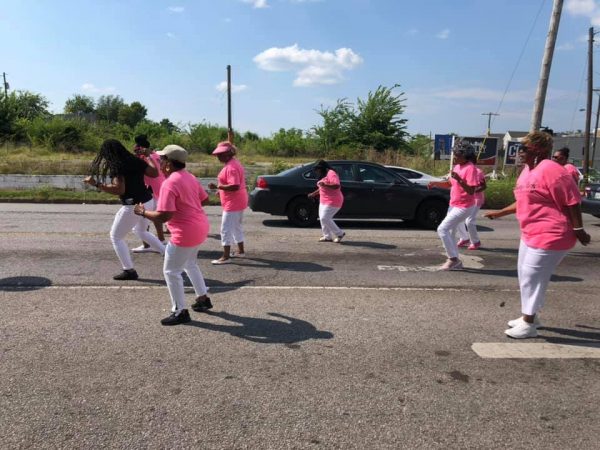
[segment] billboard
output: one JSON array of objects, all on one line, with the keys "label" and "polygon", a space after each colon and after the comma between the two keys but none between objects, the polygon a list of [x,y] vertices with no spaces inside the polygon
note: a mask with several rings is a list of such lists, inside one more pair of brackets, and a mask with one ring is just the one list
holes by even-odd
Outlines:
[{"label": "billboard", "polygon": [[504,164],[506,166],[511,166],[516,165],[517,161],[517,154],[519,149],[521,145],[519,141],[509,141],[506,148]]},{"label": "billboard", "polygon": [[491,166],[495,166],[497,157],[498,147],[498,138],[474,137],[462,137],[461,140],[469,143],[475,147],[476,154],[478,155],[478,160],[477,165]]},{"label": "billboard", "polygon": [[451,151],[453,143],[453,135],[445,134],[447,135],[436,134],[434,138],[434,159],[439,160],[451,160]]}]

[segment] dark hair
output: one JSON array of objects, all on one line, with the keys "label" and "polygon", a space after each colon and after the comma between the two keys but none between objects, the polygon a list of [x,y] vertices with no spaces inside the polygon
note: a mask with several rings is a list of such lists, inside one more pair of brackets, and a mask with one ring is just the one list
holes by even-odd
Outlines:
[{"label": "dark hair", "polygon": [[322,160],[318,160],[315,164],[313,168],[314,169],[322,170],[322,171],[326,172],[327,170],[331,170],[331,167],[326,161]]},{"label": "dark hair", "polygon": [[186,169],[185,168],[187,163],[174,160],[169,159],[169,161],[176,170]]},{"label": "dark hair", "polygon": [[89,166],[89,174],[99,181],[104,181],[108,177],[114,177],[123,175],[132,164],[136,164],[139,160],[122,145],[118,140],[113,139],[109,139],[104,141],[97,155]]},{"label": "dark hair", "polygon": [[570,154],[570,150],[568,147],[564,147],[557,150],[556,151],[563,155],[566,159],[568,159]]},{"label": "dark hair", "polygon": [[150,144],[148,140],[147,135],[143,134],[139,135],[134,138],[136,144],[140,146],[145,148],[149,148],[150,146]]}]

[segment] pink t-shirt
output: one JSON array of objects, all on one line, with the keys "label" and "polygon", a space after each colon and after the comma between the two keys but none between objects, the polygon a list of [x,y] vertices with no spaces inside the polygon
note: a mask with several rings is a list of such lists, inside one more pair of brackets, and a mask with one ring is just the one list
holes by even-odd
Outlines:
[{"label": "pink t-shirt", "polygon": [[172,173],[163,182],[158,200],[157,211],[174,213],[168,224],[171,235],[170,242],[181,247],[194,247],[205,241],[209,231],[209,221],[200,203],[209,196],[196,178],[186,170],[182,169]]},{"label": "pink t-shirt", "polygon": [[517,210],[516,215],[521,227],[522,239],[529,247],[550,250],[568,250],[576,244],[576,238],[566,207],[575,205],[581,202],[581,196],[571,177],[560,164],[549,160],[543,160],[537,167],[531,170],[526,165],[519,177],[514,192],[517,204]]},{"label": "pink t-shirt", "polygon": [[[479,207],[483,206],[485,199],[484,191],[479,191],[474,194],[475,200],[475,204]],[[478,179],[478,185],[482,185],[485,181],[485,174],[482,170],[477,167],[476,168]]]},{"label": "pink t-shirt", "polygon": [[572,164],[568,163],[563,166],[566,171],[573,177],[577,186],[579,185],[580,177],[580,173],[576,167]]},{"label": "pink t-shirt", "polygon": [[[473,194],[469,194],[457,183],[459,182],[450,176],[451,187],[450,194],[450,206],[461,208],[468,208],[475,205],[475,197]],[[477,186],[479,183],[476,166],[470,162],[460,165],[454,165],[453,172],[457,173],[464,181],[469,186]]]},{"label": "pink t-shirt", "polygon": [[[160,157],[157,153],[153,151],[149,156],[152,160],[159,173],[157,177],[153,178],[145,175],[144,177],[144,181],[147,186],[151,187],[154,199],[158,200],[161,187],[165,179],[164,175],[160,169]],[[144,156],[142,159],[147,160]]]},{"label": "pink t-shirt", "polygon": [[219,185],[238,185],[239,189],[236,191],[229,191],[219,190],[221,204],[224,211],[233,212],[244,210],[248,204],[248,196],[246,187],[244,169],[241,163],[237,159],[233,158],[225,164],[225,165],[218,175],[218,181]]},{"label": "pink t-shirt", "polygon": [[328,184],[335,184],[340,185],[339,175],[333,170],[328,170],[327,175],[318,182],[317,185],[319,189],[320,204],[341,208],[342,207],[344,198],[340,188],[334,189],[328,187],[322,186],[321,187],[319,183],[322,181]]}]

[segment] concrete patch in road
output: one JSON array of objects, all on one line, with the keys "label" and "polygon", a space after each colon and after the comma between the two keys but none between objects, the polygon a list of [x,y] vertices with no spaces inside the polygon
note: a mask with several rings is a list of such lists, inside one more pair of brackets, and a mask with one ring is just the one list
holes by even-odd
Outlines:
[{"label": "concrete patch in road", "polygon": [[473,351],[482,358],[503,359],[509,358],[526,359],[574,359],[588,358],[600,359],[600,344],[571,345],[547,343],[474,343],[472,346]]}]

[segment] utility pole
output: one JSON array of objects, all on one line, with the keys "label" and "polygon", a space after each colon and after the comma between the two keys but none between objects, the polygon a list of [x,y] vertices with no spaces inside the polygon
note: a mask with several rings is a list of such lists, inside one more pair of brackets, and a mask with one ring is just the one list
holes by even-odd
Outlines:
[{"label": "utility pole", "polygon": [[[595,157],[596,147],[597,136],[599,123],[600,115],[600,94],[599,94],[597,111],[596,112],[595,126],[594,133],[594,137],[592,147],[592,158],[591,156],[592,168]],[[594,89],[594,92],[599,93],[600,89]]]},{"label": "utility pole", "polygon": [[494,116],[498,116],[501,114],[490,112],[486,113],[482,113],[481,115],[488,116],[488,120],[487,131],[486,135],[488,138],[491,134],[491,117]]},{"label": "utility pole", "polygon": [[535,99],[534,108],[532,116],[531,131],[538,131],[541,125],[545,100],[555,44],[559,26],[563,3],[563,0],[554,0],[553,9],[547,37],[538,85]]},{"label": "utility pole", "polygon": [[232,143],[234,139],[234,135],[232,125],[231,101],[231,66],[227,64],[227,91],[228,125],[227,131],[228,135],[228,141]]},{"label": "utility pole", "polygon": [[588,69],[587,92],[587,99],[586,114],[584,151],[583,160],[584,184],[587,185],[589,177],[589,166],[590,144],[590,134],[593,93],[593,53],[594,31],[593,27],[589,27],[588,46]]},{"label": "utility pole", "polygon": [[5,99],[9,98],[7,92],[9,88],[9,85],[7,81],[6,80],[6,74],[7,73],[3,72],[3,82],[5,95]]}]

